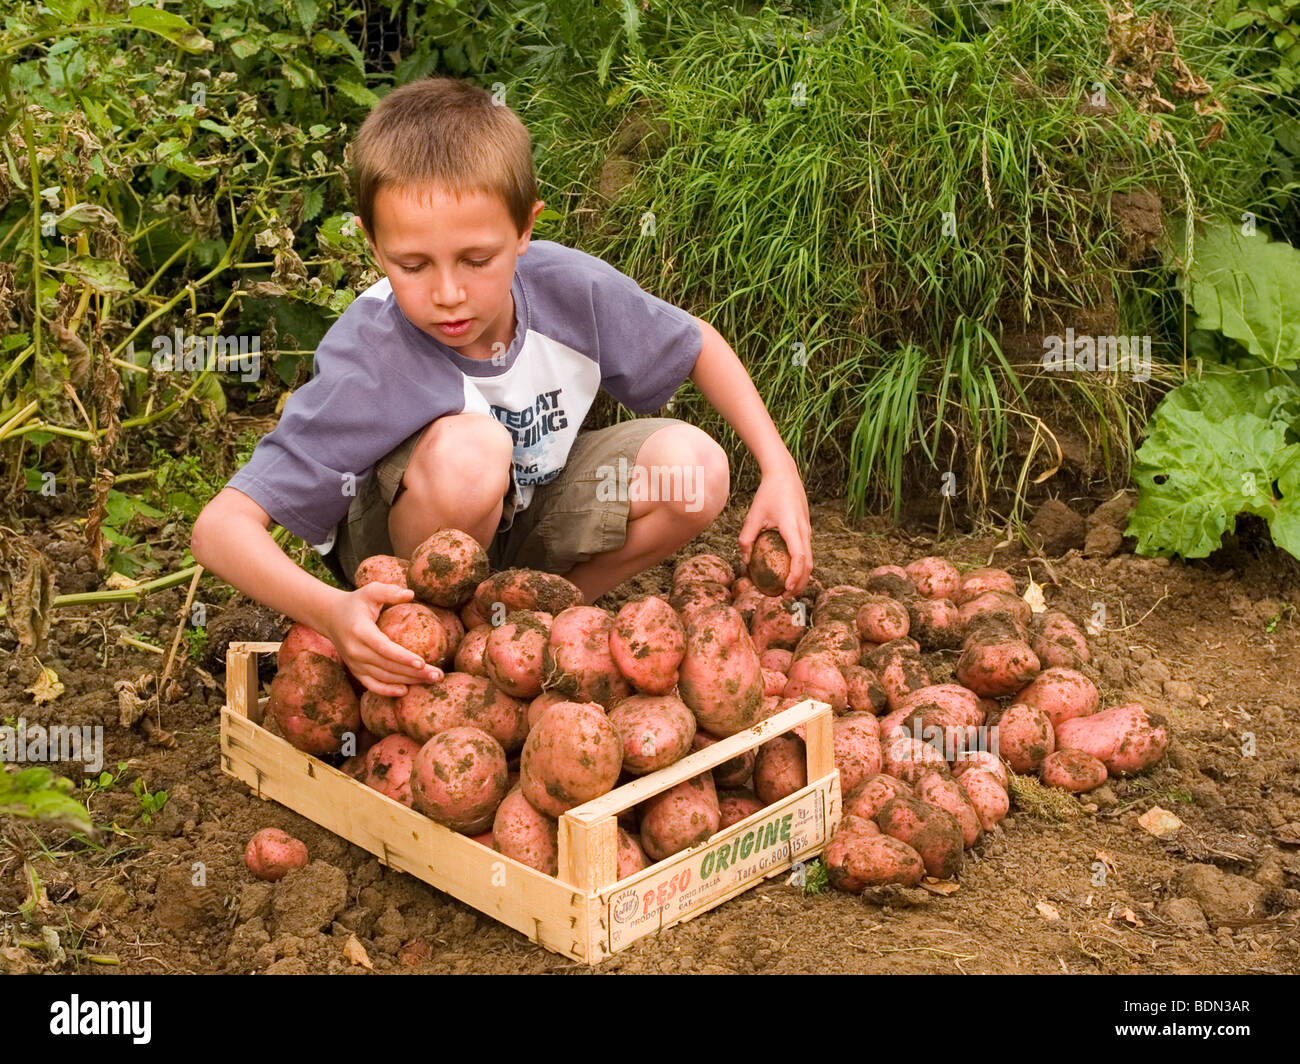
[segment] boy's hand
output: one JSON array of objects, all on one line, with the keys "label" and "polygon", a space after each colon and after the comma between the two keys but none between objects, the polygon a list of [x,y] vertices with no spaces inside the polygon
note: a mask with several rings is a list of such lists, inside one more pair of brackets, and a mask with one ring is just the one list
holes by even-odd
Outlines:
[{"label": "boy's hand", "polygon": [[415,593],[408,588],[374,582],[340,596],[336,601],[325,634],[334,642],[349,669],[368,690],[383,696],[399,697],[406,693],[407,684],[435,684],[443,679],[443,671],[391,640],[378,629],[376,621],[384,606],[412,601]]},{"label": "boy's hand", "polygon": [[748,567],[753,543],[763,528],[776,528],[785,541],[791,557],[791,567],[785,590],[796,594],[804,589],[812,572],[811,531],[808,504],[804,487],[796,467],[792,464],[789,468],[764,474],[738,537],[743,564]]}]

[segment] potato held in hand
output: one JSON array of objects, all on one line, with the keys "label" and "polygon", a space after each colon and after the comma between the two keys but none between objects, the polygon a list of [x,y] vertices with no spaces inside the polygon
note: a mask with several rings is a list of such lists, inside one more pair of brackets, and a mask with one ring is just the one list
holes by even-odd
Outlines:
[{"label": "potato held in hand", "polygon": [[773,597],[783,595],[790,572],[792,561],[786,542],[778,530],[769,528],[761,531],[753,543],[748,569],[748,574],[755,587],[764,594]]},{"label": "potato held in hand", "polygon": [[521,754],[520,783],[524,795],[534,808],[552,817],[558,817],[568,810],[609,792],[617,784],[623,761],[621,740],[616,729],[599,705],[592,703],[560,702],[545,710],[529,733]]},{"label": "potato held in hand", "polygon": [[380,614],[377,623],[379,630],[395,643],[416,654],[431,665],[437,666],[447,657],[448,643],[447,630],[434,613],[428,607],[418,603],[402,603],[384,608]]},{"label": "potato held in hand", "polygon": [[341,664],[313,651],[302,651],[278,671],[272,682],[266,712],[276,722],[287,741],[299,750],[316,755],[339,752],[346,733],[357,733],[361,725],[360,703]]}]

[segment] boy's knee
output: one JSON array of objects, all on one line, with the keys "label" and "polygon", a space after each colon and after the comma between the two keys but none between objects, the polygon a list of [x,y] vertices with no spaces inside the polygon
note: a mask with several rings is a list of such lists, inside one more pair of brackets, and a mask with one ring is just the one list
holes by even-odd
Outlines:
[{"label": "boy's knee", "polygon": [[417,444],[403,476],[403,485],[408,492],[429,500],[454,498],[458,504],[472,506],[481,495],[483,501],[497,502],[504,496],[510,485],[513,441],[509,431],[496,419],[484,414],[464,413],[440,417],[426,429]]},{"label": "boy's knee", "polygon": [[729,493],[730,470],[728,456],[721,446],[707,434],[693,425],[679,424],[658,431],[649,437],[638,456],[637,464],[646,468],[646,475],[665,487],[672,485],[672,491],[661,490],[657,498],[684,520],[706,525],[717,517],[725,506]]}]

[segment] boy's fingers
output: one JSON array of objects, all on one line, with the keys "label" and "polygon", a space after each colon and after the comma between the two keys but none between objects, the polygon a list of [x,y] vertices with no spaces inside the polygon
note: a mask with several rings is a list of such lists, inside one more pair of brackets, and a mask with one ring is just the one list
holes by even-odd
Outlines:
[{"label": "boy's fingers", "polygon": [[400,698],[407,693],[407,686],[403,685],[381,682],[368,676],[359,676],[363,685],[368,691],[384,697]]}]

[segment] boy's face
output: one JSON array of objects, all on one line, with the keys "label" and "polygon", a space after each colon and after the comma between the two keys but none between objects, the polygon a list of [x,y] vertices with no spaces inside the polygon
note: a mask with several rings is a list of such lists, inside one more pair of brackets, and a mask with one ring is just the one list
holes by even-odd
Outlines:
[{"label": "boy's face", "polygon": [[491,194],[476,191],[459,198],[438,186],[410,190],[381,188],[374,201],[374,233],[366,233],[374,253],[389,280],[400,309],[414,325],[466,357],[487,359],[506,350],[513,336],[514,320],[511,286],[517,258],[527,250],[534,222],[545,204],[535,202],[525,233],[519,234],[503,200]]}]

